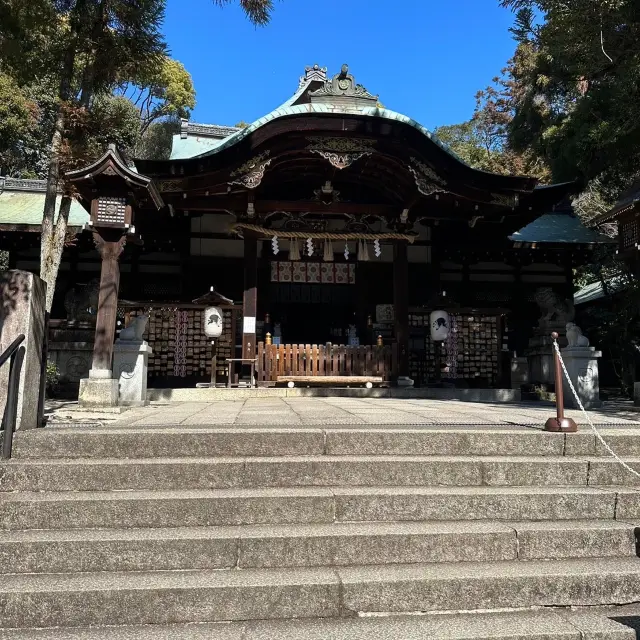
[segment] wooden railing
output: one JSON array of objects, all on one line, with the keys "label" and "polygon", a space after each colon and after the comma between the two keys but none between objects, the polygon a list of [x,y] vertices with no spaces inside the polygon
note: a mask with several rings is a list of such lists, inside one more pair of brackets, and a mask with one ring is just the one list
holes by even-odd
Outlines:
[{"label": "wooden railing", "polygon": [[388,381],[396,367],[395,348],[391,346],[365,346],[353,347],[328,343],[324,345],[273,345],[260,342],[258,346],[257,371],[257,384],[276,384],[278,376],[378,376]]}]

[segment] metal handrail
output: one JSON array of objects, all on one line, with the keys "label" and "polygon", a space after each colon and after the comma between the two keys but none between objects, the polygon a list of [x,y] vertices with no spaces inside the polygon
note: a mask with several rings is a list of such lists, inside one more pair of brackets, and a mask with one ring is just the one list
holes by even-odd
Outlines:
[{"label": "metal handrail", "polygon": [[3,436],[1,458],[6,459],[11,458],[12,451],[13,437],[16,425],[18,398],[20,374],[25,353],[25,347],[21,346],[25,339],[25,334],[20,334],[4,352],[0,356],[0,367],[10,359],[10,365],[7,398],[2,422]]},{"label": "metal handrail", "polygon": [[0,356],[0,367],[10,358],[20,345],[25,339],[25,334],[20,334],[4,352]]}]

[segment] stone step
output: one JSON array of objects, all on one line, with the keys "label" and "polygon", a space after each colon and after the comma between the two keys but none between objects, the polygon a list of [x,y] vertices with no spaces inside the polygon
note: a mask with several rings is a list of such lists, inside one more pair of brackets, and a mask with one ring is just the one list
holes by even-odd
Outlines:
[{"label": "stone step", "polygon": [[0,601],[3,605],[2,628],[84,627],[112,624],[116,619],[120,625],[169,624],[274,619],[351,617],[378,613],[451,611],[462,608],[472,610],[548,607],[591,606],[636,602],[640,588],[640,558],[615,559],[480,563],[426,564],[369,566],[328,569],[257,569],[210,571],[61,574],[4,576],[0,588]]},{"label": "stone step", "polygon": [[595,520],[626,519],[633,522],[640,520],[640,490],[557,487],[365,487],[245,489],[173,491],[4,493],[0,513],[0,530],[50,529],[195,527],[222,525],[401,521],[502,520]]},{"label": "stone step", "polygon": [[379,564],[401,564],[435,562],[462,562],[635,556],[635,525],[613,521],[507,522],[460,521],[456,522],[392,523],[341,523],[310,525],[251,525],[231,527],[218,527],[154,529],[32,531],[0,532],[0,573],[65,573],[111,571],[155,571],[236,568],[263,568],[341,566],[357,565],[365,558],[375,558]]},{"label": "stone step", "polygon": [[[100,459],[14,460],[0,466],[0,491],[63,491],[207,489],[230,488],[328,486],[438,486],[514,486],[587,485],[589,474],[589,460],[585,458],[514,456],[495,457],[431,456],[330,456],[309,456],[142,459]],[[598,465],[619,464],[603,460]]]},{"label": "stone step", "polygon": [[0,630],[0,640],[313,640],[370,640],[373,636],[383,640],[635,640],[636,636],[632,629],[601,614],[538,610],[534,611],[398,616],[370,618],[243,622],[188,625],[118,627],[83,629]]},{"label": "stone step", "polygon": [[[429,427],[407,428],[390,427],[380,428],[318,427],[296,428],[228,428],[178,425],[173,427],[118,427],[82,429],[72,428],[51,428],[16,433],[13,454],[15,458],[163,458],[218,456],[320,455],[325,453],[333,455],[479,455],[560,456],[564,454],[566,438],[571,438],[571,455],[593,455],[595,451],[594,436],[587,434],[555,434],[527,429],[502,429],[464,428],[446,429]],[[640,437],[637,448],[640,456]]]}]

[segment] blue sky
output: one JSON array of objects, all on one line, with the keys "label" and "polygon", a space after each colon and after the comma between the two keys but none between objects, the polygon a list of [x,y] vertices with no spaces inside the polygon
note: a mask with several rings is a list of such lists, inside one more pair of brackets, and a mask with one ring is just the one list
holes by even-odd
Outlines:
[{"label": "blue sky", "polygon": [[498,6],[498,0],[329,0],[282,0],[277,3],[271,24],[262,28],[251,26],[235,2],[221,9],[208,0],[168,0],[165,32],[173,57],[181,61],[193,76],[199,102],[192,117],[193,121],[232,125],[241,120],[251,122],[280,105],[294,93],[305,66],[318,63],[334,75],[345,61],[356,78],[387,107],[413,117],[428,128],[461,122],[469,118],[473,112],[475,92],[490,83],[513,53],[514,43],[508,31],[512,23],[512,13]]}]

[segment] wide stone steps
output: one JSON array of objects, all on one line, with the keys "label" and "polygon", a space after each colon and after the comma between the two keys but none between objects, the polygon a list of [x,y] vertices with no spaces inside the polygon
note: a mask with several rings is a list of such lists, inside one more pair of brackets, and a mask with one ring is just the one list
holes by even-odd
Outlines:
[{"label": "wide stone steps", "polygon": [[152,572],[116,572],[3,576],[0,594],[3,628],[108,625],[116,621],[120,625],[165,624],[276,619],[352,617],[365,614],[549,607],[590,606],[636,602],[640,587],[640,558],[556,561],[453,563],[362,566],[356,567]]},{"label": "wide stone steps", "polygon": [[[34,458],[163,458],[225,456],[377,455],[500,456],[608,456],[601,443],[588,431],[572,434],[553,434],[535,430],[500,428],[487,429],[458,427],[451,429],[439,429],[427,426],[410,428],[376,426],[364,428],[329,427],[283,428],[213,428],[207,425],[184,427],[178,425],[174,427],[53,428],[17,433],[14,440],[14,455],[15,459]],[[603,429],[608,442],[619,455],[640,458],[640,439],[636,431],[625,429]]]},{"label": "wide stone steps", "polygon": [[406,522],[468,520],[500,520],[521,521],[558,520],[607,520],[640,521],[640,491],[626,488],[554,487],[340,487],[328,488],[303,488],[242,489],[171,491],[6,493],[1,495],[0,530],[200,527],[230,525],[354,522]]},{"label": "wide stone steps", "polygon": [[[14,460],[0,467],[0,491],[66,491],[203,489],[326,486],[534,486],[640,485],[640,479],[627,471],[614,459],[552,456],[388,456],[337,456],[322,455],[318,456],[296,456],[147,459],[92,459]],[[640,470],[640,459],[628,458],[628,463]]]},{"label": "wide stone steps", "polygon": [[380,640],[428,640],[435,638],[450,640],[636,640],[635,632],[629,627],[609,619],[603,614],[584,612],[520,611],[490,613],[395,616],[376,618],[264,621],[241,623],[219,623],[159,626],[113,627],[98,629],[62,629],[0,630],[0,640],[371,640],[372,636]]},{"label": "wide stone steps", "polygon": [[344,566],[360,565],[367,559],[375,559],[380,564],[399,564],[445,562],[465,562],[606,557],[632,557],[636,556],[635,525],[615,521],[514,522],[456,521],[452,522],[390,523],[337,523],[329,525],[256,525],[240,527],[218,527],[155,529],[30,531],[0,532],[0,573],[65,573],[111,571],[151,571]]},{"label": "wide stone steps", "polygon": [[[640,481],[611,458],[592,433],[554,434],[519,428],[348,427],[222,428],[202,426],[54,428],[16,434],[13,461],[0,464],[0,640],[151,640],[349,640],[486,639],[509,638],[631,640],[634,631],[608,619],[612,613],[570,612],[559,608],[621,605],[640,601],[640,562],[636,532],[640,519]],[[640,470],[640,433],[627,429],[606,429],[607,441],[633,466]]]}]

